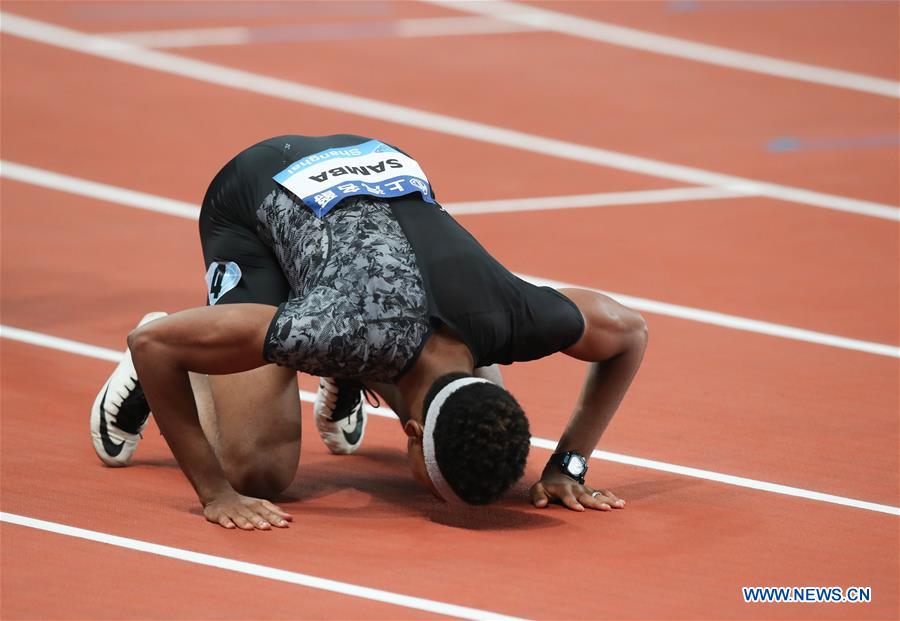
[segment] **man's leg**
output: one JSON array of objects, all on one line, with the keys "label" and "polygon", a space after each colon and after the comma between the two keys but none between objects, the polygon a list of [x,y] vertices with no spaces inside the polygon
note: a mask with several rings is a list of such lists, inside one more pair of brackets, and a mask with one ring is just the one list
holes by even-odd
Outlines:
[{"label": "man's leg", "polygon": [[[232,486],[243,495],[270,498],[284,490],[293,481],[299,461],[300,441],[300,405],[296,372],[276,365],[268,365],[245,373],[214,376],[191,376],[202,426]],[[242,209],[258,207],[247,203],[248,196],[253,196],[254,178],[269,179],[268,165],[261,160],[268,151],[252,148],[240,154],[217,174],[205,196],[199,219],[200,236],[207,273],[208,300],[213,306],[242,303],[266,304],[275,307],[291,298],[291,287],[274,252],[245,221]]]},{"label": "man's leg", "polygon": [[219,454],[218,447],[218,425],[217,425],[215,408],[207,375],[203,374],[199,374],[191,372],[189,376],[198,412],[199,421],[207,438],[217,455]]},{"label": "man's leg", "polygon": [[271,499],[288,487],[294,479],[299,464],[301,432],[299,392],[296,371],[273,365],[268,365],[248,372],[221,376],[207,376],[192,374],[191,379],[202,426],[232,486],[241,494]]}]

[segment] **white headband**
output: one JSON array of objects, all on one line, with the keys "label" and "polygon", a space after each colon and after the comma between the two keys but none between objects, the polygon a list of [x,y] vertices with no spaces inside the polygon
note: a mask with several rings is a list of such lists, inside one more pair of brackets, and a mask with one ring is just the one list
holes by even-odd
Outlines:
[{"label": "white headband", "polygon": [[467,504],[457,496],[443,476],[436,459],[433,433],[435,428],[438,417],[444,404],[449,397],[458,390],[466,386],[477,383],[493,383],[486,379],[475,377],[464,377],[449,383],[437,393],[427,410],[423,435],[423,448],[425,465],[429,477],[442,498],[452,504]]}]

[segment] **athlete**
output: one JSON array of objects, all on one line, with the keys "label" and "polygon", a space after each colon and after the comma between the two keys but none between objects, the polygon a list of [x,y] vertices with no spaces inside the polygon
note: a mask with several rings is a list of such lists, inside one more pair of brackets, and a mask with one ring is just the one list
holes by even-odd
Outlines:
[{"label": "athlete", "polygon": [[504,388],[497,365],[532,360],[560,352],[591,363],[580,399],[555,451],[529,494],[535,507],[559,503],[573,510],[622,508],[626,503],[611,492],[586,485],[587,461],[639,368],[646,343],[646,324],[639,314],[594,291],[533,286],[506,270],[438,204],[424,171],[411,156],[381,141],[350,135],[315,137],[289,135],[268,139],[241,152],[215,176],[204,199],[198,225],[207,271],[207,306],[171,314],[150,313],[128,337],[128,351],[93,403],[91,426],[96,454],[110,466],[128,465],[151,410],[167,442],[198,495],[206,518],[227,528],[258,529],[287,526],[292,517],[270,501],[293,481],[299,461],[301,427],[297,370],[321,377],[313,411],[320,435],[333,453],[353,453],[363,440],[365,421],[362,392],[378,394],[396,411],[408,440],[408,457],[413,476],[438,497],[448,502],[480,505],[498,500],[523,474],[530,438],[528,422],[518,402]]}]

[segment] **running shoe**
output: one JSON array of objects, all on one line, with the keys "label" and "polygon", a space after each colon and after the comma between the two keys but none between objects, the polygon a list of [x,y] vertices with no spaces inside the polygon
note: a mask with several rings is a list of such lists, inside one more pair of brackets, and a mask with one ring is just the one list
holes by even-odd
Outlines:
[{"label": "running shoe", "polygon": [[363,385],[356,381],[331,378],[320,378],[319,388],[316,395],[313,408],[316,425],[320,436],[332,454],[350,454],[356,451],[361,444],[364,435],[367,419],[367,415],[364,409],[364,400]]},{"label": "running shoe", "polygon": [[[95,399],[91,412],[90,425],[94,449],[99,458],[109,466],[120,467],[128,465],[135,451],[150,414],[150,409],[133,365],[130,352],[127,348],[120,362]],[[167,314],[163,312],[148,313],[140,322],[138,327]]]}]

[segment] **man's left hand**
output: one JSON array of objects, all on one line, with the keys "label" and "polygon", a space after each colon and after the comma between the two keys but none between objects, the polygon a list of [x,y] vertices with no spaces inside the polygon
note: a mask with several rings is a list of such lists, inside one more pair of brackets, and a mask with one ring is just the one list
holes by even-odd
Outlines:
[{"label": "man's left hand", "polygon": [[561,504],[573,511],[583,511],[587,508],[604,511],[614,509],[625,508],[625,501],[616,497],[612,492],[588,487],[559,472],[545,472],[540,481],[531,486],[530,495],[532,504],[541,509],[551,503]]}]

